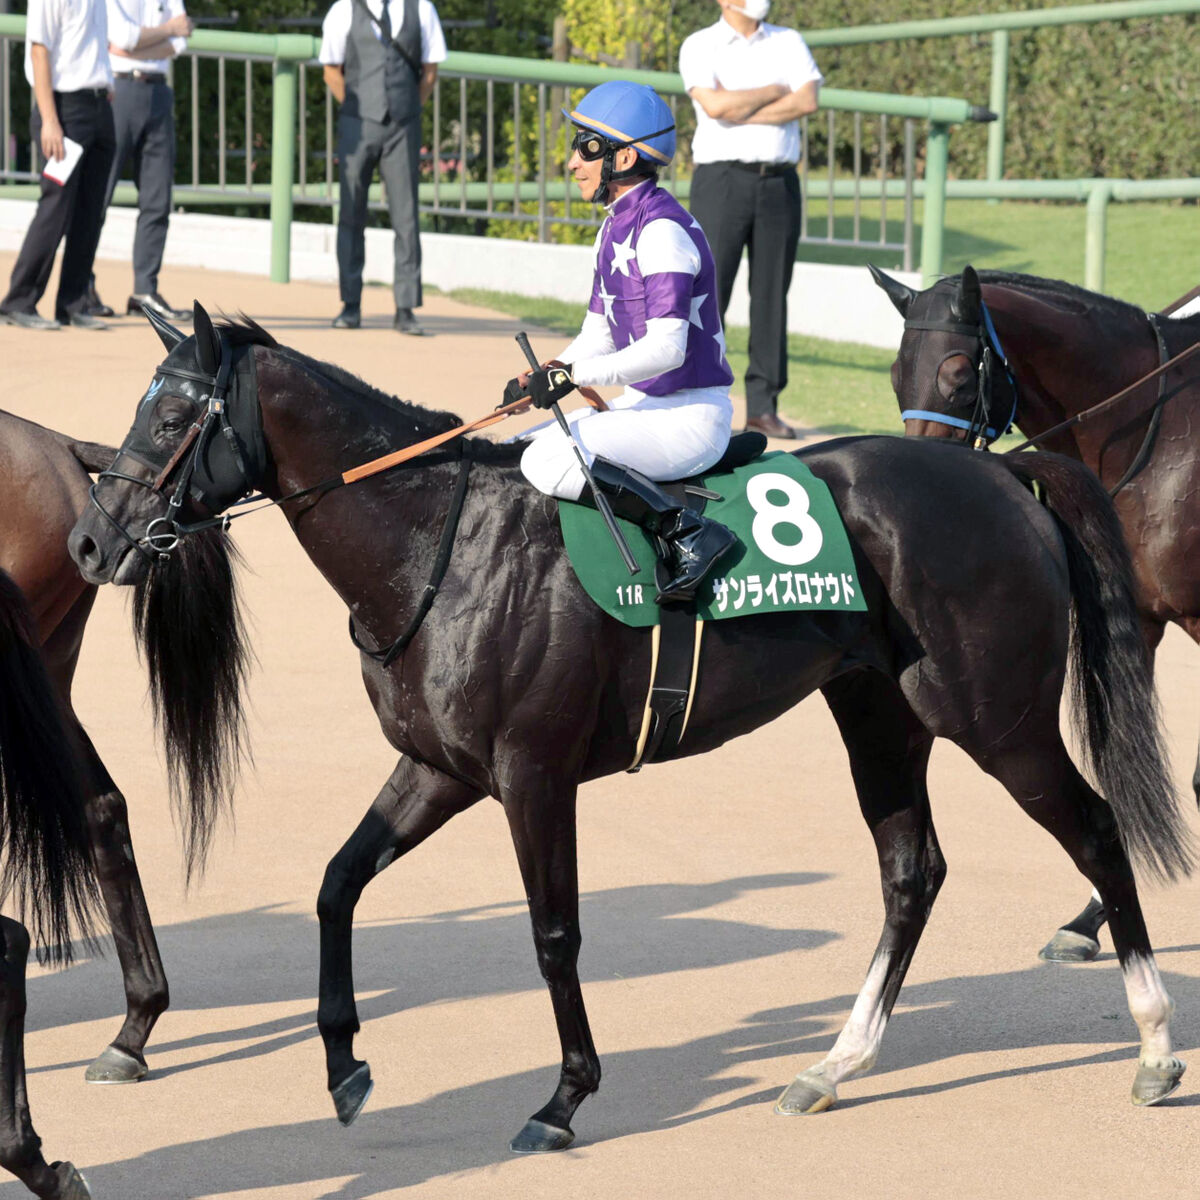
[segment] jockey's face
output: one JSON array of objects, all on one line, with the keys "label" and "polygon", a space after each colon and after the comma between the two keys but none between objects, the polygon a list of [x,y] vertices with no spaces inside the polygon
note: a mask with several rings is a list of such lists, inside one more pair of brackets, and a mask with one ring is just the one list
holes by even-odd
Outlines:
[{"label": "jockey's face", "polygon": [[[599,191],[604,159],[603,154],[595,158],[585,158],[578,147],[573,147],[567,166],[580,190],[582,197],[588,201]],[[631,148],[622,148],[617,151],[614,157],[614,166],[617,171],[626,170],[636,162],[637,152]]]}]

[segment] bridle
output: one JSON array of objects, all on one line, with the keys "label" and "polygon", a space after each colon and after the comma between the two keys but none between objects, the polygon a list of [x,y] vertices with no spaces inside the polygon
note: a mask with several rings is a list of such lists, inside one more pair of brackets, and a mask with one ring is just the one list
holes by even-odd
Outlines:
[{"label": "bridle", "polygon": [[[949,358],[961,355],[970,358],[977,378],[975,399],[962,403],[972,405],[971,417],[965,418],[933,410],[908,409],[901,411],[901,420],[922,419],[965,431],[965,440],[976,449],[986,450],[990,444],[1012,428],[1018,405],[1018,386],[986,304],[980,296],[980,319],[976,325],[960,321],[940,321],[917,318],[905,318],[904,330],[953,333],[974,339],[976,347],[971,355],[959,349],[947,353],[938,364],[938,370]],[[996,367],[1002,369],[1012,397],[1009,413],[1001,425],[992,415]]]},{"label": "bridle", "polygon": [[[156,377],[143,400],[143,406],[161,390],[163,377],[173,377],[199,384],[207,392],[200,397],[205,409],[189,428],[179,446],[164,463],[156,462],[150,452],[152,446],[148,438],[139,439],[136,422],[113,463],[127,457],[157,473],[152,481],[111,467],[99,473],[89,492],[91,504],[130,546],[150,562],[168,559],[184,535],[220,526],[227,528],[234,515],[226,513],[186,525],[179,519],[189,492],[200,505],[214,512],[220,507],[212,493],[212,479],[197,481],[207,449],[219,430],[236,467],[243,498],[234,503],[247,503],[264,498],[257,495],[244,496],[256,486],[237,431],[230,422],[228,400],[233,368],[233,353],[227,338],[220,335],[220,362],[214,375],[192,371],[165,361],[156,370]],[[166,494],[173,477],[174,483],[167,498],[167,514],[149,521],[145,534],[137,540],[100,502],[96,489],[106,479],[118,479],[147,489],[156,494]]]}]

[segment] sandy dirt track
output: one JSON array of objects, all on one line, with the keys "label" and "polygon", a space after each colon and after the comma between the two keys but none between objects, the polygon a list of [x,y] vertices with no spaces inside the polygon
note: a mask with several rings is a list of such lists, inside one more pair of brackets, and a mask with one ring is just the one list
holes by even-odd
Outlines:
[{"label": "sandy dirt track", "polygon": [[[1040,964],[1035,953],[1057,925],[1081,908],[1088,890],[1058,847],[958,750],[940,742],[930,777],[936,823],[951,869],[872,1075],[843,1086],[841,1104],[821,1117],[780,1119],[770,1109],[780,1088],[827,1051],[858,990],[882,922],[878,874],[834,724],[819,697],[718,753],[586,785],[579,800],[584,989],[605,1079],[576,1116],[577,1146],[560,1156],[516,1160],[506,1142],[552,1092],[559,1055],[548,998],[536,968],[520,880],[499,807],[484,801],[376,880],[357,909],[356,983],[363,1026],[356,1048],[371,1063],[377,1091],[351,1130],[334,1121],[315,1024],[316,896],[326,862],[357,822],[394,765],[360,683],[342,607],[273,512],[238,522],[244,589],[259,660],[251,685],[254,768],[243,776],[235,822],[221,827],[207,875],[188,895],[123,594],[103,589],[86,640],[75,692],[80,715],[129,802],[134,840],[174,999],[150,1041],[151,1080],[109,1089],[84,1085],[83,1068],[117,1031],[123,1000],[115,955],[54,974],[31,970],[27,1049],[31,1103],[48,1157],[70,1157],[87,1172],[98,1200],[363,1200],[387,1197],[1008,1197],[1175,1196],[1193,1191],[1200,1162],[1200,883],[1143,892],[1148,921],[1176,1007],[1176,1044],[1194,1066],[1176,1097],[1149,1111],[1129,1105],[1137,1039],[1106,933],[1101,961],[1073,969]],[[403,339],[390,332],[390,292],[373,288],[365,297],[368,329],[334,332],[335,289],[177,270],[162,279],[172,301],[198,296],[211,310],[247,311],[286,343],[341,364],[402,397],[476,416],[497,402],[504,380],[521,367],[513,319],[431,296],[421,315],[434,338]],[[35,334],[0,326],[3,407],[84,438],[119,442],[162,351],[146,323],[124,319],[108,333]],[[1200,723],[1196,647],[1171,629],[1158,656],[1164,715],[1181,792],[1190,777]],[[99,263],[100,292],[113,303],[127,294],[128,268]],[[0,1200],[26,1195],[17,1183],[0,1183]],[[535,348],[550,353],[559,342],[531,331]]]}]

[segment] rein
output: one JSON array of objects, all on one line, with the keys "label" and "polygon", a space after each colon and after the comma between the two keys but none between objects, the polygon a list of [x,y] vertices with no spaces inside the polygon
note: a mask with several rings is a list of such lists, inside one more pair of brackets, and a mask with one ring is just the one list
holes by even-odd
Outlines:
[{"label": "rein", "polygon": [[[1157,377],[1161,377],[1159,394],[1155,402],[1149,427],[1133,463],[1109,493],[1113,496],[1126,485],[1143,467],[1151,449],[1165,403],[1190,384],[1192,380],[1185,380],[1171,390],[1166,390],[1165,374],[1171,369],[1200,352],[1199,341],[1172,358],[1161,361],[1160,365],[1117,393],[1043,432],[1028,439],[1004,453],[1012,454],[1033,446],[1056,434],[1074,426],[1085,423],[1088,419],[1109,408],[1141,386]],[[1159,344],[1161,360],[1167,352],[1160,328],[1152,316],[1150,320]]]}]

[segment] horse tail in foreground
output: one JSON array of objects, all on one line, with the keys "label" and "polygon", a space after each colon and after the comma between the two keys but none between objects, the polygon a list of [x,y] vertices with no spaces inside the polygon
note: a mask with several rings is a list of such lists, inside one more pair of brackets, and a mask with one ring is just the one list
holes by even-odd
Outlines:
[{"label": "horse tail in foreground", "polygon": [[1167,769],[1151,668],[1137,614],[1129,553],[1112,502],[1096,476],[1082,465],[1060,456],[1035,452],[1000,457],[1019,479],[1042,486],[1045,503],[1060,530],[1067,558],[1074,613],[1071,659],[1072,718],[1088,763],[1114,813],[1127,854],[1153,878],[1170,881],[1191,872],[1194,856]]},{"label": "horse tail in foreground", "polygon": [[31,925],[40,960],[66,964],[72,956],[71,928],[89,940],[91,933],[90,915],[98,896],[89,841],[77,747],[65,724],[59,702],[38,650],[34,622],[21,592],[8,576],[0,571],[0,809],[6,853],[0,883],[4,895],[14,890],[21,899],[21,918]]},{"label": "horse tail in foreground", "polygon": [[215,528],[185,538],[165,562],[158,562],[136,589],[133,608],[135,632],[148,669],[153,710],[163,736],[172,800],[184,829],[188,878],[204,864],[216,818],[230,803],[238,767],[246,747],[242,692],[251,658],[245,639],[233,565],[236,555],[225,531]]}]

